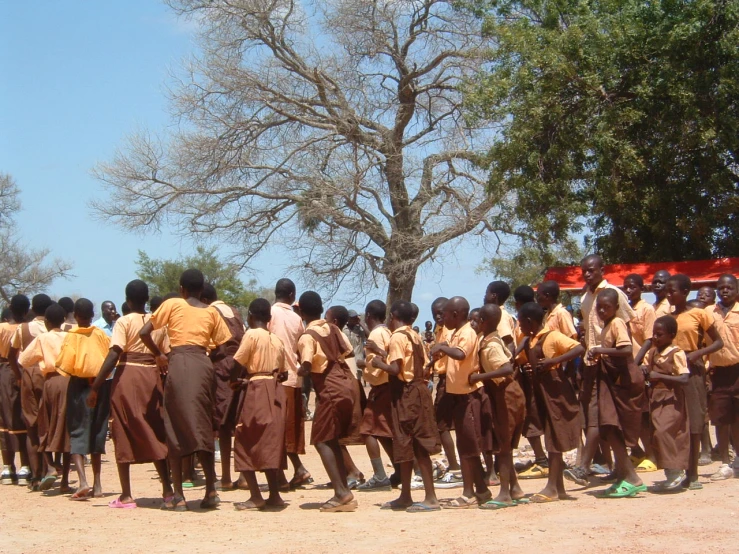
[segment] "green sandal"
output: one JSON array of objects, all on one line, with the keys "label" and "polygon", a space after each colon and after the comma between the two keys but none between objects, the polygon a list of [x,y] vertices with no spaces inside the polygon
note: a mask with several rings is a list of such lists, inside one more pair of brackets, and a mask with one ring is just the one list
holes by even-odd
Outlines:
[{"label": "green sandal", "polygon": [[638,486],[631,484],[624,480],[619,483],[618,484],[613,491],[608,492],[608,489],[603,496],[606,498],[623,498],[636,496],[638,493],[647,491],[647,486],[643,484]]},{"label": "green sandal", "polygon": [[479,509],[490,510],[497,510],[516,506],[517,505],[515,501],[509,503],[495,500],[490,500],[480,505],[479,504]]}]

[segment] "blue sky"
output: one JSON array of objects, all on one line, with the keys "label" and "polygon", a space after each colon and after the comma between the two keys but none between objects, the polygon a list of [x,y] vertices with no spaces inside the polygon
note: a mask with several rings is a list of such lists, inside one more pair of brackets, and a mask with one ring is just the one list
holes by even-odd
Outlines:
[{"label": "blue sky", "polygon": [[[194,243],[167,232],[145,236],[133,235],[93,216],[87,203],[93,198],[105,198],[99,183],[91,177],[90,170],[98,161],[109,160],[126,135],[141,128],[160,130],[171,124],[165,91],[172,70],[177,71],[183,59],[195,50],[192,25],[178,20],[164,4],[154,0],[128,0],[124,2],[85,2],[78,0],[59,2],[2,2],[0,14],[0,171],[12,174],[22,191],[23,211],[16,216],[19,232],[30,247],[51,249],[51,255],[73,262],[73,279],[56,281],[48,292],[54,296],[79,295],[92,299],[97,305],[108,297],[120,305],[125,284],[135,276],[137,249],[142,249],[155,258],[174,258],[191,253]],[[419,275],[413,299],[422,307],[421,320],[429,318],[428,303],[441,294],[467,296],[473,306],[479,304],[490,275],[478,275],[479,251],[472,245],[455,249],[456,255],[445,263],[444,268],[428,268]],[[260,286],[271,287],[290,265],[286,252],[274,249],[261,254],[251,269]],[[332,300],[361,310],[362,299],[351,302],[340,294]],[[367,291],[366,301],[374,297],[384,298],[385,291]],[[297,280],[300,291],[306,286]]]}]

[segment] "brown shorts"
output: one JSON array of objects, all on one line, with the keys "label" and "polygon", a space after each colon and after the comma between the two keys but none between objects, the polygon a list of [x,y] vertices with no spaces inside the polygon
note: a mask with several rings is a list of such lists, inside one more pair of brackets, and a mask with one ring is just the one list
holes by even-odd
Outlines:
[{"label": "brown shorts", "polygon": [[446,393],[454,405],[453,411],[457,450],[460,458],[472,458],[479,457],[484,447],[481,426],[482,389],[467,394],[456,394]]},{"label": "brown shorts", "polygon": [[707,394],[704,375],[698,373],[694,374],[691,373],[688,383],[685,387],[685,395],[689,419],[691,434],[701,434],[705,426],[705,419],[707,412]]},{"label": "brown shorts", "polygon": [[434,408],[437,425],[439,433],[443,433],[454,429],[454,400],[447,397],[446,388],[446,374],[439,374],[434,403]]},{"label": "brown shorts", "polygon": [[715,425],[721,425],[734,424],[739,418],[739,364],[722,367],[714,367],[712,374],[712,391],[708,401],[708,410],[710,417],[711,423]]},{"label": "brown shorts", "polygon": [[360,426],[360,433],[363,437],[372,436],[377,437],[392,438],[391,420],[392,420],[391,395],[389,382],[371,388],[363,414],[362,420]]}]

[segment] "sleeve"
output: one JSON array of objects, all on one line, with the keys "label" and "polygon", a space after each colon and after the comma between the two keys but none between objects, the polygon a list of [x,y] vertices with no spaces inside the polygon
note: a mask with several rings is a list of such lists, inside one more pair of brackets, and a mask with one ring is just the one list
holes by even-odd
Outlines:
[{"label": "sleeve", "polygon": [[504,310],[502,316],[497,328],[498,335],[503,339],[506,337],[513,337],[514,333],[513,328],[511,324],[511,318],[509,314]]},{"label": "sleeve", "polygon": [[37,364],[43,360],[43,353],[38,336],[28,345],[28,347],[19,354],[18,361],[21,366],[26,367],[30,367]]},{"label": "sleeve", "polygon": [[354,347],[351,344],[345,333],[341,332],[340,335],[342,339],[344,348],[342,354],[346,356],[354,351]]},{"label": "sleeve", "polygon": [[696,310],[699,314],[699,323],[701,328],[706,331],[714,325],[714,318],[710,315],[704,310]]},{"label": "sleeve", "polygon": [[649,371],[653,371],[654,369],[654,359],[656,355],[656,347],[652,347],[648,352],[645,357],[644,360],[645,365],[648,367]]},{"label": "sleeve", "polygon": [[687,359],[684,351],[680,350],[675,353],[673,360],[674,365],[673,370],[674,375],[681,375],[686,374],[690,372],[687,363]]},{"label": "sleeve", "polygon": [[656,320],[656,314],[654,309],[648,304],[645,311],[644,322],[644,334],[645,340],[651,340],[653,336],[653,330],[654,324]]},{"label": "sleeve", "polygon": [[152,324],[154,329],[160,329],[168,325],[171,316],[172,308],[174,304],[173,299],[171,299],[163,302],[159,308],[152,315],[150,320]]},{"label": "sleeve", "polygon": [[388,346],[388,353],[387,360],[388,364],[397,361],[403,362],[405,358],[405,342],[408,338],[399,333],[394,333],[391,337]]},{"label": "sleeve", "polygon": [[557,331],[552,331],[547,338],[547,342],[551,341],[551,346],[553,353],[553,357],[561,356],[565,354],[581,344],[579,342]]},{"label": "sleeve", "polygon": [[247,331],[242,338],[240,345],[233,357],[234,360],[244,367],[247,367],[252,355],[254,342],[252,331]]},{"label": "sleeve", "polygon": [[629,334],[626,322],[616,317],[612,322],[610,332],[615,347],[626,346],[630,346],[633,344]]},{"label": "sleeve", "polygon": [[465,358],[475,355],[477,350],[478,340],[477,334],[470,327],[467,332],[458,334],[455,346],[463,351],[465,355]]},{"label": "sleeve", "polygon": [[577,331],[574,325],[573,319],[570,313],[565,310],[561,310],[558,314],[559,325],[560,327],[559,331],[571,338],[577,338]]},{"label": "sleeve", "polygon": [[[617,313],[617,317],[621,319],[627,323],[636,317],[636,313],[630,305],[629,300],[625,293],[620,289],[616,287],[611,287],[618,293],[619,297],[619,307]],[[593,306],[593,310],[595,310],[595,306]]]},{"label": "sleeve", "polygon": [[76,354],[73,341],[77,338],[74,335],[68,334],[61,346],[60,352],[55,364],[55,366],[66,373],[73,374],[76,360]]},{"label": "sleeve", "polygon": [[492,341],[482,349],[481,358],[483,372],[490,372],[495,371],[510,361],[510,357],[506,354],[506,350],[503,346],[496,342]]},{"label": "sleeve", "polygon": [[112,336],[110,342],[110,347],[117,347],[124,351],[127,344],[127,333],[129,325],[129,320],[126,318],[120,318],[113,327]]},{"label": "sleeve", "polygon": [[316,344],[314,339],[305,332],[299,339],[297,344],[298,350],[298,357],[301,364],[306,362],[311,363],[316,352]]},{"label": "sleeve", "polygon": [[10,346],[15,349],[20,350],[22,343],[21,336],[22,338],[22,334],[21,327],[22,329],[22,324],[18,325],[14,332],[10,342]]},{"label": "sleeve", "polygon": [[213,328],[211,332],[211,340],[217,347],[228,341],[231,337],[231,333],[223,319],[215,308],[212,309]]}]

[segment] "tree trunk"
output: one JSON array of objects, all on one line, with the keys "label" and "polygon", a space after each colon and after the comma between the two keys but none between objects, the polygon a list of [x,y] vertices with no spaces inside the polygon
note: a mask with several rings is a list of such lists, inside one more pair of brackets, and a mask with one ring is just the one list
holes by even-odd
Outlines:
[{"label": "tree trunk", "polygon": [[387,297],[387,308],[389,310],[393,303],[398,300],[402,300],[411,301],[413,289],[414,288],[418,266],[416,266],[413,271],[405,271],[399,274],[393,273],[387,275],[389,285]]}]

